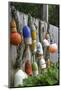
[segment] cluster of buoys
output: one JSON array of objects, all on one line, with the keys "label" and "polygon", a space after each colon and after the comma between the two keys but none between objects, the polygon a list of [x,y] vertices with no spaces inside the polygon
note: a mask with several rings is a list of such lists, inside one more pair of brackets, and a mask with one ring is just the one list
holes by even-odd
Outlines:
[{"label": "cluster of buoys", "polygon": [[[41,43],[36,41],[36,37],[37,37],[36,33],[36,29],[34,25],[35,24],[31,25],[31,29],[28,25],[24,25],[23,30],[23,39],[25,44],[26,52],[24,56],[26,57],[23,57],[27,60],[25,60],[25,64],[24,69],[25,67],[24,71],[20,69],[15,73],[14,84],[15,87],[17,87],[21,85],[23,85],[23,79],[27,78],[29,74],[29,76],[35,75],[36,77],[38,74],[38,68],[42,69],[46,69],[46,62],[43,55],[43,48]],[[17,32],[16,23],[14,19],[13,18],[10,24],[10,31],[11,29],[10,36],[10,40],[11,44],[18,46],[20,43],[21,45],[22,40],[22,36]],[[44,47],[48,47],[48,51],[51,53],[55,53],[57,50],[57,44],[56,43],[50,44],[50,43],[47,39],[49,36],[47,32],[47,36],[46,34],[44,41],[43,39],[43,45]],[[35,57],[33,62],[31,62],[30,55],[31,57],[30,52],[30,48],[31,46],[31,50],[34,55],[35,55],[36,52],[38,60],[39,64],[39,67],[38,65],[36,61],[35,62]],[[50,62],[49,63],[50,65]]]},{"label": "cluster of buoys", "polygon": [[58,48],[56,43],[51,43],[46,39],[47,37],[43,40],[43,45],[44,47],[48,47],[48,51],[51,53],[56,53],[56,52]]}]

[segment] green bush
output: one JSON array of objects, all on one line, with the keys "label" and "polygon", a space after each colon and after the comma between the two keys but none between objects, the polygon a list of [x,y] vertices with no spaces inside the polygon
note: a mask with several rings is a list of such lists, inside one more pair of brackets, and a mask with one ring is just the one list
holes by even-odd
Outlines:
[{"label": "green bush", "polygon": [[46,70],[48,71],[37,76],[29,76],[28,79],[25,79],[24,82],[23,86],[44,86],[48,85],[46,86],[54,85],[58,85],[59,83],[59,78],[58,69],[56,65],[54,65],[52,66]]}]

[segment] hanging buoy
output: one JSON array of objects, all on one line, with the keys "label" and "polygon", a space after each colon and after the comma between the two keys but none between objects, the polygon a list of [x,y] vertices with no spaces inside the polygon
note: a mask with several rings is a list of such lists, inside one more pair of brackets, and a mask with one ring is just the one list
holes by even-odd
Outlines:
[{"label": "hanging buoy", "polygon": [[12,19],[10,23],[10,28],[11,32],[17,32],[16,25],[16,23],[14,19]]},{"label": "hanging buoy", "polygon": [[49,50],[50,53],[55,53],[56,52],[58,48],[57,49],[57,44],[55,43],[51,44],[50,43]]},{"label": "hanging buoy", "polygon": [[46,67],[46,63],[44,58],[42,57],[39,61],[41,69],[45,69]]},{"label": "hanging buoy", "polygon": [[10,23],[10,28],[16,28],[16,23],[14,19],[12,19]]},{"label": "hanging buoy", "polygon": [[26,45],[25,48],[24,52],[23,56],[24,54],[23,58],[24,64],[23,62],[24,66],[24,70],[30,77],[32,75],[32,71],[31,60],[31,53],[29,45]]},{"label": "hanging buoy", "polygon": [[17,32],[17,31],[16,27],[12,28],[11,29],[12,34],[13,32]]},{"label": "hanging buoy", "polygon": [[47,39],[44,39],[43,42],[43,46],[45,47],[50,45],[50,44]]},{"label": "hanging buoy", "polygon": [[24,86],[23,85],[23,79],[24,79],[28,78],[27,74],[20,69],[15,73],[14,80],[14,87]]},{"label": "hanging buoy", "polygon": [[34,62],[33,61],[32,66],[33,75],[36,76],[38,75],[38,66],[36,62]]},{"label": "hanging buoy", "polygon": [[21,35],[17,32],[16,25],[16,23],[14,19],[13,18],[10,24],[11,29],[10,27],[11,31],[10,36],[10,43],[14,45],[17,45],[21,44],[22,40],[22,39]]},{"label": "hanging buoy", "polygon": [[22,44],[21,43],[22,39],[20,34],[16,32],[11,32],[10,36],[10,40],[11,44],[16,45]]},{"label": "hanging buoy", "polygon": [[31,31],[29,27],[28,26],[24,26],[23,29],[23,35],[25,43],[25,44],[29,44],[27,45],[32,44]]},{"label": "hanging buoy", "polygon": [[31,31],[32,34],[32,40],[36,40],[36,30],[35,25],[32,25],[32,30],[31,28],[32,32]]},{"label": "hanging buoy", "polygon": [[37,50],[36,40],[33,40],[32,42],[31,49],[33,53],[34,51],[34,54]]},{"label": "hanging buoy", "polygon": [[42,45],[39,41],[37,44],[37,54],[43,55],[43,50]]},{"label": "hanging buoy", "polygon": [[48,41],[49,37],[50,37],[48,32],[47,31],[45,37]]},{"label": "hanging buoy", "polygon": [[51,60],[49,58],[47,61],[47,67],[49,68],[51,65]]},{"label": "hanging buoy", "polygon": [[32,76],[32,67],[30,62],[29,61],[28,59],[25,64],[25,72],[30,76]]}]

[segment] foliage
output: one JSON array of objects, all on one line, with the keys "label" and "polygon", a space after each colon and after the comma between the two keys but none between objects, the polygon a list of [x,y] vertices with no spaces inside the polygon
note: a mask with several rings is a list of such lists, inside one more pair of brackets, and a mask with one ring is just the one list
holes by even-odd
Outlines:
[{"label": "foliage", "polygon": [[[43,20],[43,4],[39,4],[27,3],[21,3],[15,2],[11,2],[10,5],[14,5],[16,9],[24,13],[29,14],[30,13],[33,17],[38,18],[42,20]],[[49,14],[48,12],[49,15],[49,23],[50,23],[56,26],[59,26],[59,5],[48,5],[49,9],[48,7],[49,11],[48,10]]]},{"label": "foliage", "polygon": [[29,76],[27,80],[26,78],[24,81],[24,86],[44,86],[48,85],[46,86],[53,85],[58,85],[59,83],[59,77],[57,65],[52,65],[51,67],[46,70],[48,71],[37,76],[31,76],[33,77]]},{"label": "foliage", "polygon": [[59,5],[49,5],[49,23],[50,23],[56,26],[59,26]]},{"label": "foliage", "polygon": [[30,13],[33,17],[42,19],[42,6],[44,5],[40,4],[35,4],[31,3],[33,4],[30,3],[26,4],[28,3],[23,3],[14,2],[10,3],[10,5],[14,5],[16,9],[26,14],[29,14]]}]

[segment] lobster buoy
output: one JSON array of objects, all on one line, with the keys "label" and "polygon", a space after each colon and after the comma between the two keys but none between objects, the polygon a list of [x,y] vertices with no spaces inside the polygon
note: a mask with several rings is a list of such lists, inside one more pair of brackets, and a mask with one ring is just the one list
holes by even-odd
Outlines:
[{"label": "lobster buoy", "polygon": [[41,69],[45,69],[46,67],[46,63],[44,58],[42,57],[39,61],[39,62]]},{"label": "lobster buoy", "polygon": [[50,45],[50,44],[47,39],[44,39],[43,42],[43,46],[45,47]]},{"label": "lobster buoy", "polygon": [[49,37],[50,37],[48,32],[47,31],[45,37],[48,41]]},{"label": "lobster buoy", "polygon": [[36,62],[34,62],[33,61],[32,66],[33,75],[36,76],[38,75],[38,66]]},{"label": "lobster buoy", "polygon": [[16,45],[22,44],[21,43],[22,39],[21,35],[17,32],[11,32],[10,36],[10,40],[11,44]]},{"label": "lobster buoy", "polygon": [[32,66],[30,62],[29,61],[28,59],[25,64],[25,72],[30,76],[32,76]]},{"label": "lobster buoy", "polygon": [[37,44],[37,54],[42,55],[43,55],[43,50],[42,45],[39,41]]},{"label": "lobster buoy", "polygon": [[14,19],[12,19],[10,23],[10,28],[16,28],[16,23]]},{"label": "lobster buoy", "polygon": [[55,53],[57,50],[57,44],[55,42],[53,45],[52,43],[49,47],[49,52],[51,53]]},{"label": "lobster buoy", "polygon": [[32,40],[32,42],[31,49],[33,53],[34,51],[34,54],[37,50],[36,40]]},{"label": "lobster buoy", "polygon": [[32,25],[32,33],[31,31],[32,35],[32,40],[36,40],[36,30],[35,25]]},{"label": "lobster buoy", "polygon": [[18,45],[21,44],[22,40],[22,36],[18,33],[16,27],[16,23],[14,19],[13,18],[10,24],[11,33],[10,34],[10,43],[14,45]]},{"label": "lobster buoy", "polygon": [[30,44],[32,44],[31,31],[30,29],[27,25],[23,27],[23,35],[25,43],[29,45]]},{"label": "lobster buoy", "polygon": [[15,73],[14,80],[14,87],[24,86],[23,85],[23,79],[29,78],[28,77],[28,76],[25,72],[20,69]]}]

